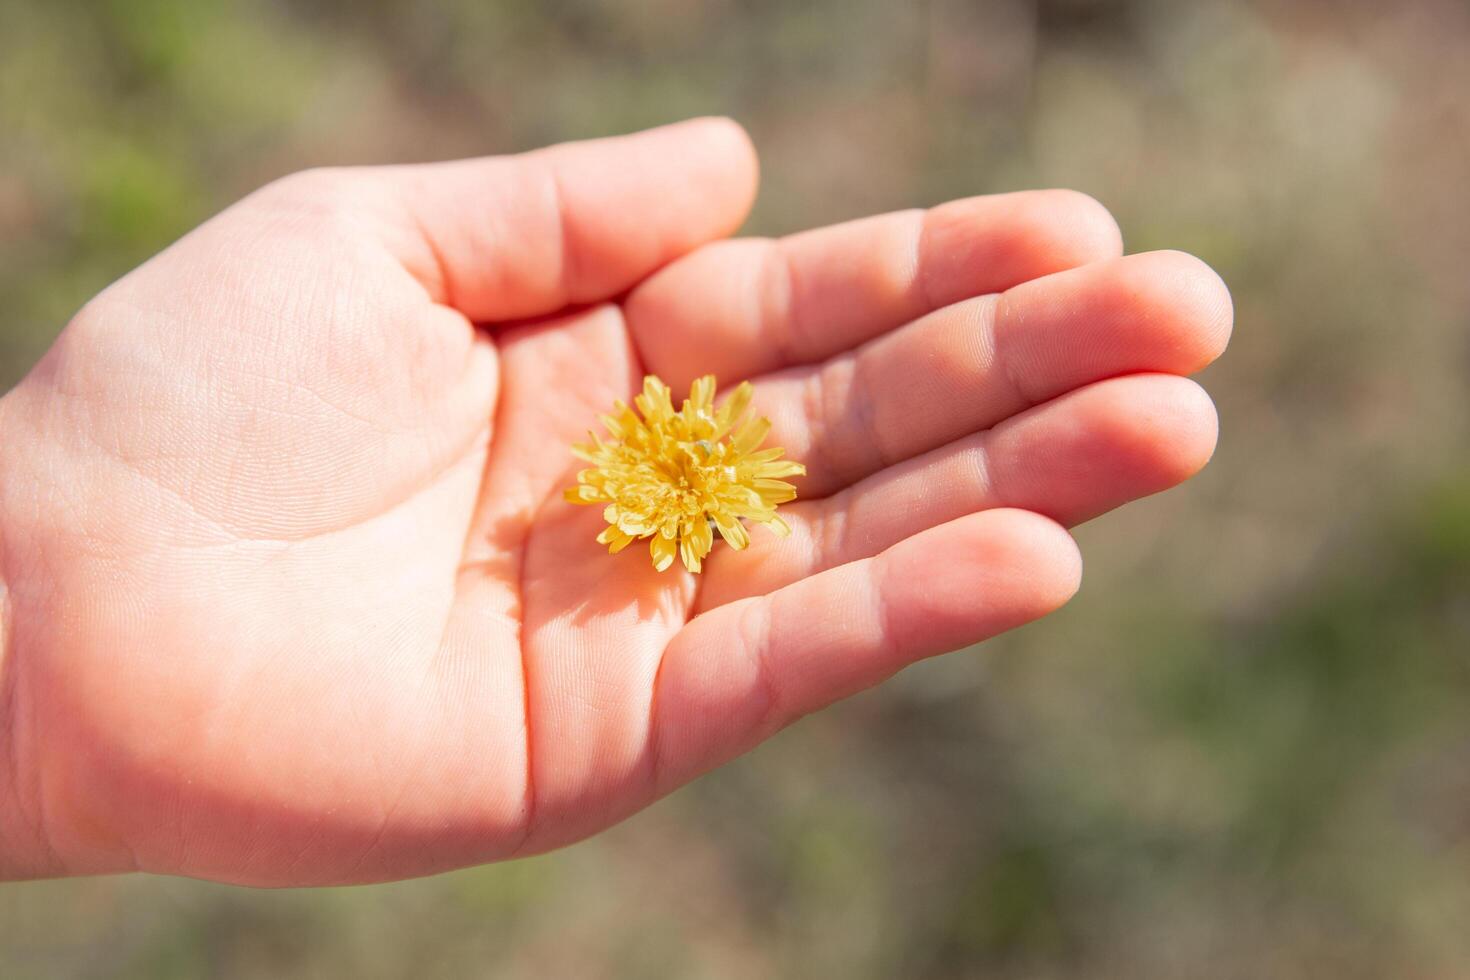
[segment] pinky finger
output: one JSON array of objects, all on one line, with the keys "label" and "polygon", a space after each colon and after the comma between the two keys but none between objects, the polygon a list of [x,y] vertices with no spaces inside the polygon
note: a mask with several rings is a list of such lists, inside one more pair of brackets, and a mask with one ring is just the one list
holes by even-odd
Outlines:
[{"label": "pinky finger", "polygon": [[797,718],[877,684],[917,660],[963,647],[1046,615],[1067,602],[1079,586],[1082,561],[1068,532],[1050,520],[1026,511],[998,509],[970,515],[914,535],[874,557],[836,567],[767,594],[722,605],[694,619],[669,644],[658,677],[651,731],[655,792],[661,794],[751,748]]}]

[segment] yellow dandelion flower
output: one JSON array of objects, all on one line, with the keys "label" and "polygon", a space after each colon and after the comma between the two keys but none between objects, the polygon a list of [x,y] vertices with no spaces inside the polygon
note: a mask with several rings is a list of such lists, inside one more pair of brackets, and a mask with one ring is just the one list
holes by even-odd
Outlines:
[{"label": "yellow dandelion flower", "polygon": [[699,572],[714,543],[712,528],[733,548],[740,551],[750,543],[743,519],[765,524],[783,538],[791,530],[776,513],[777,506],[796,498],[795,488],[780,478],[805,474],[804,465],[782,459],[782,448],[757,449],[771,428],[765,417],[741,421],[754,392],[750,382],[741,383],[718,409],[714,406],[716,383],[712,374],[696,379],[680,411],[674,411],[669,387],[650,374],[635,401],[637,413],[620,400],[602,421],[613,437],[608,443],[592,433],[590,443],[573,445],[572,453],[594,465],[577,473],[578,485],[564,491],[566,500],[579,504],[605,503],[604,516],[609,526],[596,538],[615,554],[634,540],[649,539],[653,564],[659,572],[669,568],[677,553],[690,572]]}]

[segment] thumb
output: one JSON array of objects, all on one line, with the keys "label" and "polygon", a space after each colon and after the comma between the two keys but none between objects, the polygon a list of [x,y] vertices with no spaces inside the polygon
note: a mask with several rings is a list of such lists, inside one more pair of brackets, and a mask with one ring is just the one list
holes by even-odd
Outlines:
[{"label": "thumb", "polygon": [[428,164],[371,168],[387,189],[384,200],[393,229],[390,244],[400,261],[438,301],[479,322],[529,317],[617,295],[669,261],[706,242],[732,233],[745,220],[756,191],[758,162],[745,130],[728,118],[700,118],[624,136],[562,144],[524,154]]}]

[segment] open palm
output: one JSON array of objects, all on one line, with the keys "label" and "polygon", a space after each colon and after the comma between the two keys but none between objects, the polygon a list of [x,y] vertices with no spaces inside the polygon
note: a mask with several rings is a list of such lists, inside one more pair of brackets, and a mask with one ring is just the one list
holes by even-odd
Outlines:
[{"label": "open palm", "polygon": [[[9,816],[0,820],[13,874],[138,868],[259,884],[312,884],[402,877],[555,847],[602,829],[818,707],[880,681],[915,659],[964,646],[1053,610],[1075,591],[1080,561],[1063,528],[1188,477],[1214,448],[1214,409],[1186,375],[1218,355],[1230,330],[1229,296],[1207,267],[1177,252],[1122,258],[1116,225],[1094,201],[1065,191],[999,195],[854,222],[781,240],[723,239],[742,222],[755,191],[755,161],[743,133],[725,120],[704,121],[513,157],[420,166],[308,172],[270,186],[213,220],[93,300],[0,410],[6,654],[0,717],[8,726]],[[702,576],[655,571],[642,547],[611,557],[595,541],[602,515],[560,499],[577,466],[567,448],[653,371],[680,393],[699,374],[756,382],[755,410],[774,421],[770,441],[809,466],[782,540],[757,527],[745,552],[716,547]]]}]

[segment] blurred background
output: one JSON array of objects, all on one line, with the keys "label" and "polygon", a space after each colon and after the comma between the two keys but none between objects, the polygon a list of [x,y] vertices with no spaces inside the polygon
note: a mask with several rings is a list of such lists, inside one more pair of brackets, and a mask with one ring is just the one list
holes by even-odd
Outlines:
[{"label": "blurred background", "polygon": [[1204,377],[1223,413],[1220,451],[1201,479],[1080,530],[1089,573],[1081,595],[1062,613],[980,650],[919,665],[885,688],[820,715],[600,838],[555,855],[389,886],[271,893],[144,876],[0,886],[0,977],[57,977],[1386,977],[1470,977],[1470,191],[1470,7],[1461,0],[992,0],[349,2],[345,0],[0,0],[0,385],[14,384],[86,298],[214,211],[273,177],[314,164],[422,160],[516,150],[715,112],[744,121],[762,152],[765,184],[748,232],[768,234],[976,193],[1058,185],[1091,192],[1118,215],[1130,250],[1183,247],[1213,263],[1234,290],[1239,321],[1230,353]]}]

